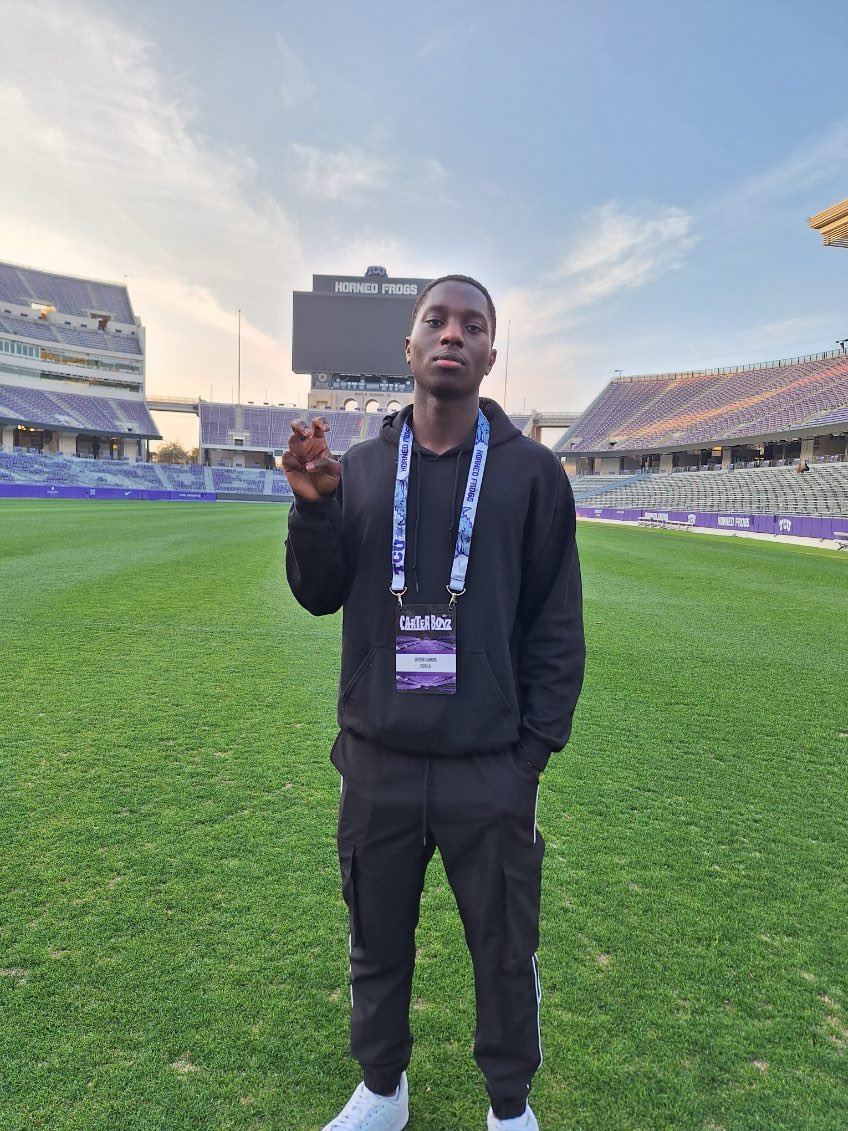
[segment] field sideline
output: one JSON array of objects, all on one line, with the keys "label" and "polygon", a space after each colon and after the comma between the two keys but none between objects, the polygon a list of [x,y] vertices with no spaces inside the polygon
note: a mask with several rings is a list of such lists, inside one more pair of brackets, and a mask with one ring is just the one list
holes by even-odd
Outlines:
[{"label": "field sideline", "polygon": [[[0,1131],[313,1131],[338,1109],[359,1077],[347,1054],[347,924],[339,891],[334,839],[339,780],[327,757],[333,737],[340,617],[312,619],[292,601],[282,571],[285,508],[247,504],[62,503],[0,500],[0,595],[4,644],[0,654]],[[848,714],[845,649],[848,626],[848,553],[654,530],[581,524],[590,669],[571,744],[544,775],[538,821],[547,841],[541,951],[545,1058],[532,1098],[543,1131],[830,1131],[848,1125]],[[425,892],[414,993],[410,1131],[484,1131],[487,1100],[471,1051],[472,979],[451,894],[436,861]]]}]

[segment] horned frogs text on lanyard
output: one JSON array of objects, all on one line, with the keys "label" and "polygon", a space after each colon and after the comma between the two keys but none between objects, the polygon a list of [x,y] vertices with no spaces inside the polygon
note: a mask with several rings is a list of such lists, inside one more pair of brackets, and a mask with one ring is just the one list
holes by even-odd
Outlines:
[{"label": "horned frogs text on lanyard", "polygon": [[404,425],[399,444],[394,501],[391,591],[398,601],[396,648],[396,691],[436,694],[456,694],[456,599],[463,594],[470,552],[473,530],[488,450],[490,426],[482,411],[478,410],[474,445],[458,527],[450,580],[446,587],[451,596],[448,604],[429,606],[404,606],[407,498],[414,435],[407,420]]}]

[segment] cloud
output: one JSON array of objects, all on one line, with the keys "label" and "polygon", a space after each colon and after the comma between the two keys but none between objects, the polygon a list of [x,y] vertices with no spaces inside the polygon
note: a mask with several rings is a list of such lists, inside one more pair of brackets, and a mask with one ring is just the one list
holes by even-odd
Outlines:
[{"label": "cloud", "polygon": [[[182,282],[169,277],[150,275],[131,279],[131,294],[136,308],[145,310],[145,321],[160,328],[155,335],[148,334],[146,363],[151,391],[161,393],[175,380],[190,391],[210,400],[210,385],[214,398],[229,401],[238,382],[239,364],[238,331],[238,312],[223,306],[207,287]],[[241,322],[241,379],[243,399],[290,401],[294,394],[284,395],[274,388],[276,376],[290,366],[290,352],[277,337],[264,331],[242,311]]]},{"label": "cloud", "polygon": [[410,189],[414,188],[417,194],[426,194],[429,198],[432,193],[442,193],[446,186],[449,178],[448,169],[436,158],[425,158],[411,168],[411,174]]},{"label": "cloud", "polygon": [[533,285],[508,292],[501,304],[505,311],[500,321],[512,318],[523,333],[538,338],[560,335],[578,321],[587,308],[601,303],[618,293],[642,287],[682,267],[688,254],[699,240],[693,231],[693,217],[686,211],[673,207],[655,208],[642,213],[622,210],[615,202],[609,202],[592,211],[581,224],[582,234],[552,268],[542,273]]},{"label": "cloud", "polygon": [[692,215],[682,209],[669,206],[626,210],[613,201],[592,210],[580,223],[580,236],[530,285],[508,291],[500,301],[498,315],[500,356],[504,359],[506,328],[511,323],[510,383],[536,407],[563,405],[579,409],[597,392],[598,374],[585,373],[590,354],[575,338],[576,328],[592,307],[601,306],[616,295],[645,286],[682,267],[688,255],[698,241]]},{"label": "cloud", "polygon": [[313,90],[313,86],[306,68],[296,53],[280,33],[276,32],[274,36],[275,45],[282,62],[282,75],[279,83],[278,90],[283,104],[288,108],[295,104],[304,100]]},{"label": "cloud", "polygon": [[746,334],[755,342],[775,342],[782,347],[806,344],[820,340],[822,334],[827,332],[833,321],[829,311],[818,314],[796,316],[768,322],[751,328]]},{"label": "cloud", "polygon": [[848,119],[834,124],[826,133],[798,149],[787,157],[744,183],[740,190],[746,197],[755,198],[765,195],[771,196],[800,187],[806,188],[832,176],[845,168],[848,163]]},{"label": "cloud", "polygon": [[832,176],[848,164],[848,121],[842,121],[834,125],[826,134],[750,180],[744,187],[749,196],[776,195],[787,189],[806,188]]},{"label": "cloud", "polygon": [[[157,344],[167,336],[166,317],[180,317],[180,359],[172,358],[172,373],[201,369],[192,359],[209,328],[209,303],[230,314],[229,336],[234,348],[237,307],[264,332],[287,340],[291,290],[305,275],[297,228],[272,196],[257,189],[255,163],[247,153],[213,144],[198,130],[191,109],[191,91],[173,90],[155,67],[155,48],[99,10],[71,0],[61,6],[20,8],[0,1],[0,100],[11,112],[4,126],[4,153],[14,155],[4,169],[0,243],[4,258],[52,270],[118,280],[127,276],[134,305],[146,326],[150,360],[161,354]],[[148,364],[148,388],[154,392],[194,393],[197,383],[175,378],[163,389],[158,368]],[[272,379],[290,372],[287,361]]]},{"label": "cloud", "polygon": [[384,159],[361,150],[351,148],[333,151],[306,144],[293,143],[290,148],[298,164],[294,173],[297,188],[305,196],[331,201],[348,200],[352,196],[381,186],[388,175],[389,165]]},{"label": "cloud", "polygon": [[565,286],[565,298],[571,308],[588,305],[620,291],[644,286],[668,271],[679,269],[697,240],[692,231],[693,217],[681,208],[669,207],[643,215],[624,212],[614,203],[610,202],[594,210],[585,221],[585,233],[576,246],[567,253],[548,277],[552,284]]},{"label": "cloud", "polygon": [[376,229],[358,234],[352,238],[342,231],[337,237],[328,241],[322,253],[325,258],[315,266],[315,273],[333,273],[361,276],[368,265],[384,265],[391,277],[432,278],[442,273],[444,265],[439,260],[422,255],[405,240]]},{"label": "cloud", "polygon": [[[825,133],[812,139],[779,161],[734,185],[717,199],[711,201],[705,210],[705,215],[716,230],[731,230],[748,225],[753,215],[761,219],[765,208],[785,197],[810,190],[823,181],[844,176],[848,170],[848,119],[835,122]],[[824,200],[820,207],[825,208],[829,202]]]},{"label": "cloud", "polygon": [[329,202],[353,202],[379,190],[381,204],[389,194],[411,202],[434,204],[450,202],[446,192],[449,176],[448,171],[438,159],[422,157],[408,163],[361,149],[346,148],[335,151],[301,143],[292,143],[290,150],[294,159],[292,176],[297,189],[304,197]]},{"label": "cloud", "polygon": [[463,54],[469,41],[474,34],[475,28],[473,23],[459,24],[456,19],[457,13],[455,9],[451,13],[451,25],[449,37],[445,35],[444,29],[440,27],[436,32],[424,40],[412,53],[412,59],[423,60],[435,55],[442,59],[453,59]]}]

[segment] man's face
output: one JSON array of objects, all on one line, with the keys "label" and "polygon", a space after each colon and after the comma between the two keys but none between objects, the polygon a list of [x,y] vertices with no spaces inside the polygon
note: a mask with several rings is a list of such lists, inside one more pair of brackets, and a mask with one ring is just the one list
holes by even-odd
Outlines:
[{"label": "man's face", "polygon": [[434,396],[446,399],[458,399],[477,392],[482,381],[494,364],[497,352],[492,348],[492,328],[484,295],[474,286],[463,282],[449,281],[437,285],[427,295],[406,343],[406,358],[411,367],[417,386]]}]

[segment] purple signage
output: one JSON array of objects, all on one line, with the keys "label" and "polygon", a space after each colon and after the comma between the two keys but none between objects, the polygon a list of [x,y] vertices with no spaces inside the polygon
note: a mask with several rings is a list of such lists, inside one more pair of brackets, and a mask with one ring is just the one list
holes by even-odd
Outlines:
[{"label": "purple signage", "polygon": [[668,510],[577,506],[577,516],[581,518],[600,518],[604,520],[654,523],[659,526],[684,527],[691,529],[716,529],[728,532],[746,532],[830,540],[848,537],[848,517],[783,515],[766,515]]},{"label": "purple signage", "polygon": [[112,487],[84,487],[76,485],[59,485],[0,483],[0,497],[15,498],[39,498],[90,499],[168,501],[200,501],[209,502],[216,501],[217,495],[213,492],[153,490],[143,489],[127,489]]}]

